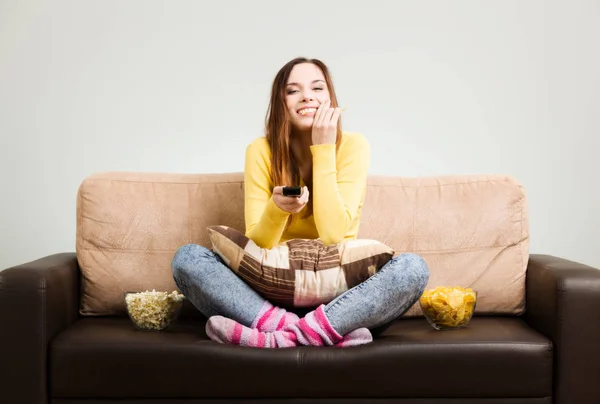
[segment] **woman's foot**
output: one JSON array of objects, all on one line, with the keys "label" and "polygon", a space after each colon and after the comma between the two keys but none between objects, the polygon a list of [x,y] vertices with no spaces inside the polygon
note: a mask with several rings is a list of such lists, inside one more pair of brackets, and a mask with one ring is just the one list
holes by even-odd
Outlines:
[{"label": "woman's foot", "polygon": [[211,316],[206,325],[206,332],[210,339],[219,343],[261,348],[280,348],[297,346],[295,335],[293,332],[282,330],[269,332],[259,331],[259,329],[247,327],[231,319],[221,316]]},{"label": "woman's foot", "polygon": [[356,329],[344,336],[337,333],[331,326],[323,310],[324,304],[309,313],[305,317],[278,330],[266,332],[244,326],[236,321],[220,316],[214,316],[209,319],[206,326],[207,335],[214,341],[242,346],[268,348],[281,348],[301,345],[308,346],[352,346],[365,344],[372,341],[372,336],[369,330],[365,328]]},{"label": "woman's foot", "polygon": [[252,323],[250,328],[263,332],[271,332],[284,329],[287,326],[300,320],[298,316],[294,313],[272,305],[269,301],[265,301],[265,302],[258,314]]}]

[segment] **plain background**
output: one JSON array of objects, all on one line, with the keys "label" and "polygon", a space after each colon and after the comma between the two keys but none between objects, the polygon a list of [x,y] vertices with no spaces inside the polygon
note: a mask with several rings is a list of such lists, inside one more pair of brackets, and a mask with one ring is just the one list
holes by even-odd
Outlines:
[{"label": "plain background", "polygon": [[246,145],[261,134],[272,80],[280,67],[295,56],[317,57],[330,66],[344,113],[343,129],[365,133],[372,145],[372,174],[411,176],[494,173],[511,175],[525,186],[529,203],[532,253],[548,253],[600,267],[600,163],[600,1],[503,0],[499,1],[177,1],[60,1],[0,0],[0,269],[51,254],[75,249],[75,196],[82,179],[94,172],[115,170],[208,173],[242,171]]}]

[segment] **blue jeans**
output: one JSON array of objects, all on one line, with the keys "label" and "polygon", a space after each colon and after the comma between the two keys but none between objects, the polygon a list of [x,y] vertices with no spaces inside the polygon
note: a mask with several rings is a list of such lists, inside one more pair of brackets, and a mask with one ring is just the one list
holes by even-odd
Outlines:
[{"label": "blue jeans", "polygon": [[[375,274],[362,283],[343,293],[327,304],[324,311],[332,326],[339,334],[344,335],[358,328],[365,327],[377,333],[382,331],[394,320],[406,312],[418,299],[423,293],[429,278],[429,270],[424,260],[418,254],[406,253],[393,258]],[[178,249],[172,261],[173,276],[176,284],[181,291],[199,311],[207,317],[219,315],[232,319],[246,326],[250,326],[262,307],[266,300],[240,278],[224,264],[220,257],[205,247],[194,244],[188,244]]]}]

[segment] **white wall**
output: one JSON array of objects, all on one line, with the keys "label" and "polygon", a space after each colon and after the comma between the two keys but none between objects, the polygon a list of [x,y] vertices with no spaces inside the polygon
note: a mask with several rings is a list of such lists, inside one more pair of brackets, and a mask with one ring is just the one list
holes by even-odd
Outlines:
[{"label": "white wall", "polygon": [[80,181],[93,172],[111,170],[189,172],[242,171],[245,146],[261,133],[271,82],[278,68],[297,55],[321,58],[330,66],[345,113],[344,129],[363,132],[371,141],[373,157],[372,174],[412,176],[473,173],[502,173],[512,175],[524,184],[528,193],[531,222],[531,252],[555,254],[600,267],[600,168],[600,2],[588,1],[318,1],[62,1],[1,0],[0,13],[0,269],[60,251],[75,251],[75,197]]}]

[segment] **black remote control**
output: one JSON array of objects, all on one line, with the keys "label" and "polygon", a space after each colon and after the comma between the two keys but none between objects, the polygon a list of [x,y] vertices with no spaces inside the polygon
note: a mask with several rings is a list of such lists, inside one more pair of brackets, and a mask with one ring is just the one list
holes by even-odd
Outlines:
[{"label": "black remote control", "polygon": [[302,188],[298,186],[284,186],[282,191],[284,196],[301,196],[302,194]]}]

